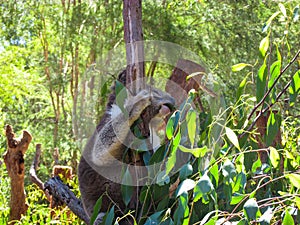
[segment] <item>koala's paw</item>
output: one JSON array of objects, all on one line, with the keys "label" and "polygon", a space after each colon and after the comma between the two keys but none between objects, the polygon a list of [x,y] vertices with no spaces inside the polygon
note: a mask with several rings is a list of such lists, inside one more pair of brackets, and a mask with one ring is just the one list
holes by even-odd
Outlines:
[{"label": "koala's paw", "polygon": [[138,94],[134,96],[130,96],[127,100],[125,104],[125,108],[127,109],[129,118],[130,121],[133,122],[138,119],[145,108],[151,104],[151,94],[146,90],[141,90]]}]

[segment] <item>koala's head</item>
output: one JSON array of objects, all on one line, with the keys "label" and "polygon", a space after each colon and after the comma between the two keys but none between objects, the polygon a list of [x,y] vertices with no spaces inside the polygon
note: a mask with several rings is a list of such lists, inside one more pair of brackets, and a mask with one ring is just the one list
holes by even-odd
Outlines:
[{"label": "koala's head", "polygon": [[167,120],[168,117],[175,108],[175,99],[169,94],[159,89],[153,87],[148,86],[146,87],[151,95],[151,105],[148,106],[143,112],[141,116],[144,122],[145,126],[150,128],[148,135],[149,133],[150,135],[151,129],[158,133],[160,131],[164,131]]}]

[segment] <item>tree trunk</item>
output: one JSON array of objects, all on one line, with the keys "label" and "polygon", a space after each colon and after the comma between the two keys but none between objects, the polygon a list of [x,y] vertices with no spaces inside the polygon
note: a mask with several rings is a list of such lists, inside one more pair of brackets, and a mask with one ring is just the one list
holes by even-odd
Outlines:
[{"label": "tree trunk", "polygon": [[[12,128],[10,125],[6,125],[6,131],[7,143],[8,149],[4,155],[4,161],[6,165],[9,177],[11,178],[11,191],[10,208],[10,212],[9,221],[20,220],[22,215],[26,213],[28,207],[25,202],[24,179],[25,172],[24,161],[24,155],[27,150],[32,138],[29,132],[23,130],[23,134],[20,138],[16,138]],[[10,223],[14,225],[14,222]]]},{"label": "tree trunk", "polygon": [[123,10],[124,32],[124,38],[126,46],[126,57],[127,61],[126,76],[126,85],[130,85],[129,89],[134,95],[143,88],[144,73],[144,50],[143,43],[142,20],[142,11],[141,0],[123,0]]}]

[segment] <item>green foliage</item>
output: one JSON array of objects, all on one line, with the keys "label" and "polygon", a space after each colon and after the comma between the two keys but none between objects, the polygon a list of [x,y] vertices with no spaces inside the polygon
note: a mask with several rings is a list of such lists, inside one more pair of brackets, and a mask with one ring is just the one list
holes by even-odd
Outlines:
[{"label": "green foliage", "polygon": [[[185,103],[173,113],[167,124],[166,133],[169,143],[157,150],[146,163],[149,169],[149,176],[155,184],[143,186],[139,197],[141,204],[138,212],[129,212],[125,215],[131,217],[136,224],[213,224],[225,222],[272,224],[279,220],[284,224],[298,224],[300,201],[299,194],[300,182],[299,167],[300,163],[299,146],[300,133],[299,104],[300,83],[299,56],[293,59],[299,50],[299,6],[296,0],[279,3],[272,1],[210,1],[178,0],[154,1],[144,0],[143,5],[143,26],[145,39],[169,40],[192,50],[201,57],[226,86],[226,108],[221,110],[211,101],[206,99],[204,111],[198,114],[199,109],[191,108],[196,93],[191,93]],[[108,74],[115,74],[114,68],[107,65],[94,69],[93,63],[103,60],[102,55],[120,44],[123,36],[121,2],[116,0],[103,1],[54,1],[50,4],[45,1],[6,1],[0,4],[0,128],[9,122],[17,132],[27,128],[35,138],[26,155],[25,166],[31,165],[34,153],[34,144],[42,142],[43,152],[39,175],[45,181],[51,173],[53,147],[59,147],[61,163],[76,166],[85,137],[81,137],[77,126],[89,123],[83,118],[74,118],[78,110],[83,109],[88,98],[81,93],[80,82],[92,86],[89,75],[101,78]],[[67,217],[66,209],[56,210],[57,219],[50,219],[51,211],[42,193],[26,178],[26,190],[29,208],[19,224],[83,224],[75,216]],[[9,180],[4,164],[0,164],[0,224],[7,224],[9,212]],[[97,107],[87,110],[95,125],[105,108],[105,100],[109,91],[109,82],[90,90]],[[267,116],[266,135],[262,138],[258,137],[255,127],[256,118],[259,114]],[[122,185],[122,192],[126,205],[131,200],[132,186]],[[159,64],[154,72],[157,76],[170,74],[172,68]],[[114,206],[106,214],[103,224],[114,224]],[[259,139],[264,143],[268,158],[267,162],[260,159],[261,149]],[[0,135],[0,155],[5,152],[5,137]],[[279,130],[281,130],[282,143],[273,144]],[[126,95],[119,94],[118,105],[122,107]],[[124,174],[124,181],[132,180],[127,169]],[[72,185],[75,192],[79,193],[76,179]],[[120,94],[123,87],[118,83],[115,91]],[[215,92],[223,84],[219,81],[215,85]],[[185,163],[179,164],[181,159],[186,159]],[[109,65],[117,62],[112,59]],[[100,202],[95,211],[100,209]]]}]

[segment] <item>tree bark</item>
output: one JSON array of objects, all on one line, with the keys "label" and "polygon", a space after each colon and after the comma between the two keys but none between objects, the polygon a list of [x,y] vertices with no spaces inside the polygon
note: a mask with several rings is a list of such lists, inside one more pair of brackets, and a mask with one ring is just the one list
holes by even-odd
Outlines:
[{"label": "tree bark", "polygon": [[[15,138],[12,127],[10,125],[6,125],[6,131],[7,143],[8,149],[4,155],[4,162],[5,162],[9,177],[11,178],[11,191],[10,208],[10,212],[9,221],[20,220],[22,215],[26,213],[28,207],[25,202],[26,194],[25,196],[24,183],[25,168],[24,163],[24,155],[27,150],[30,143],[32,139],[32,137],[28,131],[23,131],[23,134],[19,138]],[[14,222],[10,223],[14,225]]]},{"label": "tree bark", "polygon": [[134,94],[135,94],[144,87],[144,81],[143,83],[145,73],[144,68],[144,49],[143,45],[142,18],[142,9],[141,0],[123,0],[123,10],[124,32],[124,38],[126,46],[126,57],[127,61],[126,76],[126,85],[130,85],[129,90]]}]

